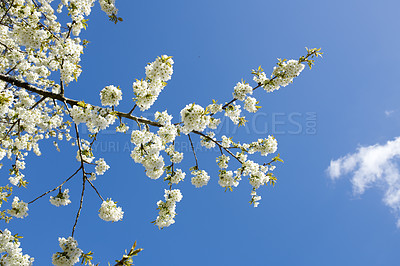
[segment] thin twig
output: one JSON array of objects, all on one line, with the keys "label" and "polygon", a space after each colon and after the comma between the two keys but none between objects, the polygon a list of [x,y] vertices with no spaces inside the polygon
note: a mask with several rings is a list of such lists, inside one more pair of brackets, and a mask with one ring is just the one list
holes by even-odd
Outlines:
[{"label": "thin twig", "polygon": [[133,108],[127,113],[130,115],[131,115],[133,111],[134,111],[137,106],[136,103]]},{"label": "thin twig", "polygon": [[198,164],[197,158],[193,144],[189,133],[188,136],[188,137],[191,144],[191,146],[194,156],[196,164],[197,170],[199,169]]},{"label": "thin twig", "polygon": [[75,122],[74,124],[76,135],[78,146],[80,159],[83,177],[82,191],[81,194],[80,203],[79,207],[73,227],[71,236],[73,237],[78,220],[79,219],[83,203],[83,200],[85,189],[86,176],[85,174],[83,157],[82,156],[82,152],[80,140],[78,128]]},{"label": "thin twig", "polygon": [[51,190],[48,191],[39,196],[33,200],[27,203],[29,204],[33,203],[40,198],[58,189],[59,188],[60,188],[73,177],[83,168],[81,167],[79,167],[70,177],[66,179],[63,183],[56,187]]},{"label": "thin twig", "polygon": [[84,193],[85,189],[85,184],[86,180],[87,179],[83,178],[82,191],[81,193],[80,204],[76,217],[73,227],[71,235],[73,238],[75,230],[80,214],[82,209]]},{"label": "thin twig", "polygon": [[104,201],[103,197],[102,197],[96,188],[90,180],[86,177],[86,179],[95,191],[102,201]]}]

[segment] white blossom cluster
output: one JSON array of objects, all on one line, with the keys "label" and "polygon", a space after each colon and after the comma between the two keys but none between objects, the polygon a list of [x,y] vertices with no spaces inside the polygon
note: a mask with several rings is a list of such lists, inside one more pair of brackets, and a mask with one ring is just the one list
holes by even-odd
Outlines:
[{"label": "white blossom cluster", "polygon": [[168,143],[173,142],[178,134],[178,133],[177,129],[175,125],[170,124],[170,125],[163,126],[157,131],[158,135],[165,144]]},{"label": "white blossom cluster", "polygon": [[237,174],[241,176],[249,176],[249,183],[254,187],[252,188],[257,189],[261,186],[267,184],[269,180],[269,176],[265,174],[268,170],[267,166],[260,165],[251,160],[246,160],[242,165],[241,169],[237,171]]},{"label": "white blossom cluster", "polygon": [[234,176],[232,171],[222,170],[220,170],[219,173],[219,180],[218,182],[221,187],[229,188],[236,187],[239,185],[240,177]]},{"label": "white blossom cluster", "polygon": [[105,129],[110,125],[114,123],[116,118],[115,116],[111,114],[112,110],[101,108],[96,106],[92,106],[89,104],[84,104],[84,107],[75,105],[70,110],[71,115],[74,121],[77,125],[81,123],[85,123],[88,129],[91,133],[97,133],[101,130]]},{"label": "white blossom cluster", "polygon": [[209,125],[210,121],[210,116],[206,115],[204,108],[199,105],[192,103],[194,104],[188,104],[185,108],[181,110],[180,115],[181,115],[181,119],[184,124],[182,127],[182,132],[186,134],[187,134],[193,131],[202,131]]},{"label": "white blossom cluster", "polygon": [[50,203],[57,207],[61,206],[65,206],[71,203],[70,197],[69,194],[69,189],[65,189],[62,193],[61,190],[55,197],[51,196],[50,197]]},{"label": "white blossom cluster", "polygon": [[247,97],[244,102],[244,109],[249,112],[252,113],[258,112],[257,111],[258,109],[256,105],[259,102],[255,99],[257,98],[251,97]]},{"label": "white blossom cluster", "polygon": [[9,210],[8,211],[9,214],[17,218],[23,218],[29,215],[27,214],[28,208],[28,204],[19,199],[19,197],[14,197],[12,204],[12,208]]},{"label": "white blossom cluster", "polygon": [[95,170],[97,175],[102,175],[110,168],[107,164],[103,158],[101,158],[95,162],[96,164]]},{"label": "white blossom cluster", "polygon": [[214,141],[216,141],[215,134],[214,132],[209,132],[205,135],[208,137],[201,136],[201,142],[200,140],[201,145],[207,148],[208,149],[214,148],[216,144],[215,143]]},{"label": "white blossom cluster", "polygon": [[118,132],[125,133],[129,130],[129,125],[128,127],[125,123],[121,123],[116,127],[116,131]]},{"label": "white blossom cluster", "polygon": [[270,79],[267,78],[265,73],[261,71],[252,71],[255,75],[253,80],[259,84],[268,92],[272,92],[279,89],[281,86],[284,87],[293,82],[293,79],[301,73],[305,66],[297,60],[290,60],[286,61],[284,60],[280,62],[274,68],[272,74],[272,78]]},{"label": "white blossom cluster", "polygon": [[168,114],[167,110],[166,110],[162,112],[157,111],[155,114],[155,120],[159,122],[161,125],[166,126],[171,125],[171,121],[173,117],[172,116]]},{"label": "white blossom cluster", "polygon": [[91,163],[94,159],[94,158],[90,144],[87,140],[81,139],[80,140],[81,152],[78,148],[76,157],[77,161],[81,162],[81,157],[83,161],[87,163]]},{"label": "white blossom cluster", "polygon": [[213,99],[213,103],[208,105],[206,108],[206,110],[212,114],[212,115],[217,114],[217,113],[222,111],[222,104],[216,104],[218,103],[214,100]]},{"label": "white blossom cluster", "polygon": [[250,95],[253,94],[253,89],[248,83],[242,82],[238,82],[236,86],[234,88],[233,97],[241,101],[244,101],[248,94]]},{"label": "white blossom cluster", "polygon": [[250,203],[253,204],[254,207],[258,207],[259,203],[260,199],[261,201],[261,196],[258,196],[255,190],[254,189],[251,193],[251,198],[252,196]]},{"label": "white blossom cluster", "polygon": [[101,102],[103,106],[118,106],[120,100],[122,100],[122,92],[120,88],[112,85],[109,85],[102,89],[100,93]]},{"label": "white blossom cluster", "polygon": [[164,55],[160,57],[157,57],[155,61],[151,63],[145,68],[146,72],[146,80],[136,80],[133,84],[133,90],[135,94],[136,98],[134,99],[136,103],[139,107],[142,112],[150,108],[157,99],[159,94],[166,85],[166,81],[170,80],[173,72],[173,68],[172,66],[174,63],[171,56]]},{"label": "white blossom cluster", "polygon": [[115,0],[99,0],[100,5],[102,10],[108,15],[110,16],[115,15],[117,14],[118,10],[115,5]]},{"label": "white blossom cluster", "polygon": [[153,133],[146,130],[133,130],[131,136],[131,142],[136,145],[131,153],[132,160],[133,158],[136,163],[141,163],[145,167],[146,171],[146,175],[152,179],[158,179],[164,172],[164,167],[165,163],[162,155],[160,155],[160,151],[164,150],[165,146],[161,137]]},{"label": "white blossom cluster", "polygon": [[229,117],[234,124],[239,124],[240,120],[241,108],[241,106],[234,103],[232,104],[230,104],[225,110],[225,116]]},{"label": "white blossom cluster", "polygon": [[68,237],[67,239],[63,238],[59,238],[59,245],[62,250],[62,252],[56,252],[52,257],[52,261],[53,265],[60,266],[71,266],[79,262],[79,259],[82,253],[83,253],[81,249],[78,248],[78,244],[76,240],[72,237]]},{"label": "white blossom cluster", "polygon": [[[0,26],[0,73],[5,73],[16,82],[9,82],[5,77],[0,82],[0,160],[6,158],[13,161],[9,181],[13,186],[27,186],[22,172],[25,168],[25,158],[31,151],[40,156],[39,140],[51,138],[58,140],[76,140],[72,143],[79,147],[76,158],[81,164],[83,174],[90,176],[87,180],[94,181],[97,175],[102,175],[110,168],[102,157],[93,163],[95,158],[89,141],[79,138],[78,130],[74,139],[70,134],[71,118],[76,125],[84,123],[92,134],[93,142],[99,132],[114,123],[118,115],[121,123],[115,128],[117,132],[127,132],[130,128],[122,121],[123,117],[137,121],[139,129],[132,131],[131,141],[135,146],[131,153],[133,160],[145,166],[146,176],[156,180],[166,172],[164,179],[171,186],[184,181],[186,173],[174,166],[182,161],[184,154],[175,150],[175,140],[181,133],[190,134],[202,132],[207,128],[215,130],[222,120],[213,116],[223,111],[236,124],[243,125],[246,117],[241,117],[242,108],[251,113],[257,112],[258,107],[256,98],[252,97],[254,88],[244,82],[237,83],[234,89],[232,101],[223,105],[214,101],[205,108],[194,103],[185,106],[180,112],[181,123],[172,124],[172,116],[166,111],[155,113],[155,122],[131,115],[137,105],[141,111],[148,110],[154,103],[172,75],[174,62],[170,56],[165,55],[158,57],[145,68],[146,78],[133,82],[134,101],[136,105],[128,115],[121,116],[120,112],[113,111],[122,99],[122,90],[110,84],[100,91],[100,100],[104,108],[65,98],[64,93],[70,83],[77,80],[83,71],[80,64],[82,54],[88,42],[79,38],[80,32],[87,27],[87,18],[96,0],[61,0],[57,12],[61,13],[63,8],[67,9],[69,18],[65,26],[61,26],[51,4],[52,0],[15,0],[11,3],[5,1],[0,9],[0,17],[2,22]],[[258,188],[275,180],[271,172],[276,166],[268,164],[261,165],[247,158],[248,154],[260,152],[263,157],[277,151],[277,142],[273,136],[247,144],[234,143],[230,137],[222,136],[220,141],[214,132],[209,132],[201,136],[200,144],[208,148],[219,147],[222,155],[217,158],[219,169],[219,185],[230,190],[238,185],[241,178],[247,176],[253,189],[251,202],[256,208],[261,197],[255,193]],[[308,61],[303,56],[303,60],[280,60],[269,80],[261,69],[253,72],[255,81],[267,91],[271,92],[287,85],[305,68],[301,62]],[[23,255],[17,239],[6,229],[0,235],[0,253],[5,253],[0,259],[0,265],[31,265],[34,260],[27,255]],[[161,229],[174,223],[176,203],[182,200],[181,191],[171,188],[165,191],[164,200],[157,203],[159,211],[155,224]],[[62,251],[53,255],[53,265],[73,265],[78,262],[82,253],[73,237],[59,239]],[[103,201],[99,210],[99,216],[102,220],[115,222],[122,219],[124,212],[110,199]],[[27,217],[28,204],[14,196],[11,209],[3,213],[19,218]],[[210,177],[206,171],[198,169],[196,157],[196,167],[191,168],[191,182],[197,188],[208,184]],[[115,22],[119,21],[115,0],[99,0],[100,8]],[[69,189],[65,190],[50,198],[50,203],[58,207],[70,204]],[[229,156],[222,154],[223,150],[242,164],[236,171],[228,170]],[[0,207],[11,195],[11,190],[4,193],[1,186],[0,193]],[[86,172],[83,166],[89,164],[96,165],[93,173]],[[165,166],[162,150],[170,157],[171,165]],[[150,126],[158,127],[158,132],[150,132]],[[234,148],[240,150],[235,154],[231,153]],[[57,141],[53,141],[54,145],[58,149]],[[244,102],[240,106],[237,101]]]},{"label": "white blossom cluster", "polygon": [[223,154],[222,155],[216,158],[216,162],[218,163],[219,168],[224,169],[226,169],[228,167],[228,163],[230,159],[230,157]]},{"label": "white blossom cluster", "polygon": [[[11,2],[6,1],[0,11],[2,22],[0,26],[0,72],[8,74],[18,80],[27,82],[38,87],[43,90],[59,94],[63,93],[68,84],[79,77],[82,71],[80,64],[81,57],[86,41],[79,38],[80,31],[86,27],[86,17],[90,14],[95,0],[62,0],[58,7],[57,12],[62,12],[62,8],[66,7],[70,19],[65,28],[61,26],[50,0],[40,0],[34,1],[16,0]],[[33,151],[37,156],[41,154],[38,142],[42,139],[52,137],[62,140],[70,140],[69,125],[63,118],[66,113],[63,103],[58,104],[51,99],[35,97],[24,89],[15,87],[0,80],[0,119],[8,123],[0,123],[1,140],[0,151],[0,159],[17,157],[20,163],[28,153],[24,151]],[[16,164],[9,179],[11,184],[18,186],[23,186],[27,184],[21,171],[22,167]],[[93,130],[102,129],[114,119],[101,114],[104,119],[97,117],[90,117]],[[114,1],[107,0],[99,3],[105,11],[115,10]],[[53,143],[58,150],[57,142]],[[56,84],[61,80],[61,84]]]},{"label": "white blossom cluster", "polygon": [[169,145],[165,150],[165,151],[170,158],[170,161],[173,163],[180,163],[183,159],[183,153],[176,151],[174,145]]},{"label": "white blossom cluster", "polygon": [[165,192],[164,197],[165,201],[158,201],[157,204],[159,212],[159,214],[157,218],[154,223],[161,229],[169,226],[175,222],[174,218],[175,218],[176,214],[175,209],[176,211],[176,202],[180,202],[181,201],[183,197],[179,189],[176,189],[172,190],[165,190]]},{"label": "white blossom cluster", "polygon": [[207,185],[210,179],[210,177],[206,171],[202,170],[194,170],[190,173],[193,175],[191,181],[192,184],[197,188]]},{"label": "white blossom cluster", "polygon": [[116,202],[115,202],[110,199],[105,200],[107,201],[103,201],[99,210],[99,216],[102,220],[114,222],[122,220],[124,212],[123,212],[121,207],[117,207]]},{"label": "white blossom cluster", "polygon": [[260,152],[262,156],[267,156],[268,154],[275,153],[277,150],[277,145],[278,145],[277,141],[273,136],[269,135],[267,139],[258,139],[258,141],[250,144],[248,152],[251,154],[252,154],[255,152]]},{"label": "white blossom cluster", "polygon": [[29,266],[33,265],[34,259],[27,255],[22,253],[22,249],[20,247],[20,243],[17,237],[12,235],[8,229],[4,229],[3,231],[0,231],[0,254],[2,254],[0,258],[0,265],[8,266]]},{"label": "white blossom cluster", "polygon": [[181,169],[176,169],[170,176],[170,180],[172,184],[177,184],[185,179],[186,174],[184,171],[183,173]]}]

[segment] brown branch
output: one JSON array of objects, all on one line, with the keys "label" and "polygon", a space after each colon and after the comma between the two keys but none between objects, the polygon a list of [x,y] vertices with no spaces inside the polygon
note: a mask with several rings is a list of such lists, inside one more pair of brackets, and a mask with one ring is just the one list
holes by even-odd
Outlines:
[{"label": "brown branch", "polygon": [[40,198],[60,188],[73,177],[83,168],[81,167],[79,167],[70,177],[66,179],[63,183],[56,187],[51,190],[48,191],[39,196],[33,200],[27,203],[29,204],[33,203]]},{"label": "brown branch", "polygon": [[198,170],[199,169],[198,164],[197,158],[193,144],[189,133],[188,136],[191,146],[194,156],[197,169],[195,170]]},{"label": "brown branch", "polygon": [[86,177],[86,179],[95,191],[102,201],[104,201],[103,197],[102,197],[96,188],[90,180]]},{"label": "brown branch", "polygon": [[243,162],[228,149],[223,147],[220,143],[217,143],[219,142],[206,135],[201,132],[197,131],[193,131],[193,133],[197,134],[204,137],[205,138],[213,142],[219,146],[219,147],[223,149],[234,158],[240,163],[242,164]]},{"label": "brown branch", "polygon": [[81,195],[79,208],[77,213],[75,221],[73,227],[71,236],[73,237],[74,235],[75,230],[80,214],[82,209],[84,193],[85,189],[85,183],[86,179],[84,177],[83,179],[82,190]]},{"label": "brown branch", "polygon": [[12,8],[14,1],[15,0],[13,0],[11,4],[9,4],[9,6],[2,18],[1,17],[0,23],[2,23],[4,19],[8,14],[9,10]]},{"label": "brown branch", "polygon": [[81,195],[79,208],[77,213],[73,227],[71,236],[73,237],[74,235],[75,229],[82,209],[84,193],[85,191],[86,174],[84,168],[84,161],[83,161],[81,145],[80,140],[78,128],[75,122],[74,125],[76,134],[77,144],[78,142],[79,153],[81,165],[82,170],[83,178],[82,190]]},{"label": "brown branch", "polygon": [[[18,80],[13,77],[8,75],[0,74],[0,79],[13,85],[27,90],[34,93],[63,102],[67,103],[71,106],[79,105],[78,104],[79,101],[68,98],[60,94],[55,93],[41,89],[31,85],[26,82]],[[137,122],[157,127],[162,127],[162,125],[157,122],[152,121],[144,118],[140,118],[127,113],[120,112],[118,111],[113,112],[117,117],[126,118]]]}]

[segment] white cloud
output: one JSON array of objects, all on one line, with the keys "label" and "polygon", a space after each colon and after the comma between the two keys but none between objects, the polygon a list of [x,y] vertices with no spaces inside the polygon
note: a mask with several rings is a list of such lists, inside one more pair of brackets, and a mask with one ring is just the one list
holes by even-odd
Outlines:
[{"label": "white cloud", "polygon": [[385,114],[386,116],[390,116],[396,111],[392,110],[385,110]]},{"label": "white cloud", "polygon": [[390,141],[383,145],[376,144],[371,146],[358,148],[355,153],[347,155],[336,160],[332,160],[327,170],[329,176],[333,181],[345,175],[350,174],[354,193],[357,195],[363,194],[369,187],[378,186],[384,190],[383,201],[385,205],[389,206],[398,218],[397,225],[400,229],[400,143],[400,136],[394,140]]}]

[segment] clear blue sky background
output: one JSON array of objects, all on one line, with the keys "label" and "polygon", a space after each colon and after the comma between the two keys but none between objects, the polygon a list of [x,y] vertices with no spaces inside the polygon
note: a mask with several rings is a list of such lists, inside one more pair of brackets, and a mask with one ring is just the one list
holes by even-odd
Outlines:
[{"label": "clear blue sky background", "polygon": [[[134,261],[140,266],[270,265],[400,265],[400,232],[396,227],[395,218],[381,201],[382,193],[378,188],[370,190],[360,198],[353,196],[350,181],[342,180],[334,184],[328,179],[325,170],[331,160],[353,151],[359,146],[385,142],[400,134],[398,77],[400,53],[399,17],[400,3],[396,1],[266,1],[259,0],[231,1],[123,1],[116,2],[125,21],[114,26],[96,4],[90,19],[88,30],[82,35],[91,42],[82,58],[83,72],[78,82],[67,89],[68,96],[99,104],[99,90],[110,84],[122,86],[124,99],[120,109],[128,111],[132,105],[132,81],[145,77],[144,66],[158,55],[165,54],[175,56],[174,75],[150,112],[168,109],[177,122],[179,111],[188,103],[195,102],[204,106],[214,99],[223,101],[231,99],[234,85],[242,79],[251,80],[251,69],[262,65],[268,74],[278,58],[296,59],[305,53],[304,47],[322,47],[325,54],[312,71],[306,69],[293,84],[272,94],[257,89],[255,95],[263,107],[258,116],[251,118],[248,127],[234,132],[232,124],[220,134],[232,134],[235,139],[252,140],[274,134],[279,142],[278,151],[286,162],[276,169],[278,185],[261,189],[262,202],[257,209],[248,205],[250,186],[245,179],[234,192],[226,192],[218,185],[216,152],[198,152],[200,166],[209,172],[211,179],[207,187],[196,189],[190,184],[190,176],[179,186],[184,194],[183,201],[177,205],[178,216],[174,225],[161,231],[150,222],[157,217],[156,202],[163,198],[165,183],[160,180],[154,181],[145,176],[143,167],[134,163],[125,147],[129,142],[129,135],[110,133],[100,135],[96,156],[105,158],[112,169],[95,181],[102,195],[117,200],[125,212],[124,220],[113,224],[101,221],[97,214],[101,203],[91,188],[87,189],[83,210],[75,235],[83,251],[94,251],[94,261],[104,265],[122,256],[124,249],[129,249],[135,239],[144,250]],[[52,253],[59,251],[57,237],[70,235],[79,202],[81,181],[78,176],[67,187],[71,189],[72,204],[61,209],[50,205],[47,197],[31,206],[28,217],[5,226],[23,235],[22,248],[36,259],[36,265],[50,265]],[[43,154],[40,158],[33,155],[28,158],[29,167],[25,170],[30,190],[15,192],[27,201],[55,186],[75,171],[78,165],[75,159],[76,151],[66,143],[59,146],[64,153],[57,153],[52,146],[42,147]],[[189,151],[180,167],[187,171],[195,163]],[[182,137],[177,141],[185,144],[188,138]],[[393,111],[393,115],[387,117],[384,111]],[[238,168],[232,161],[232,169]]]}]

